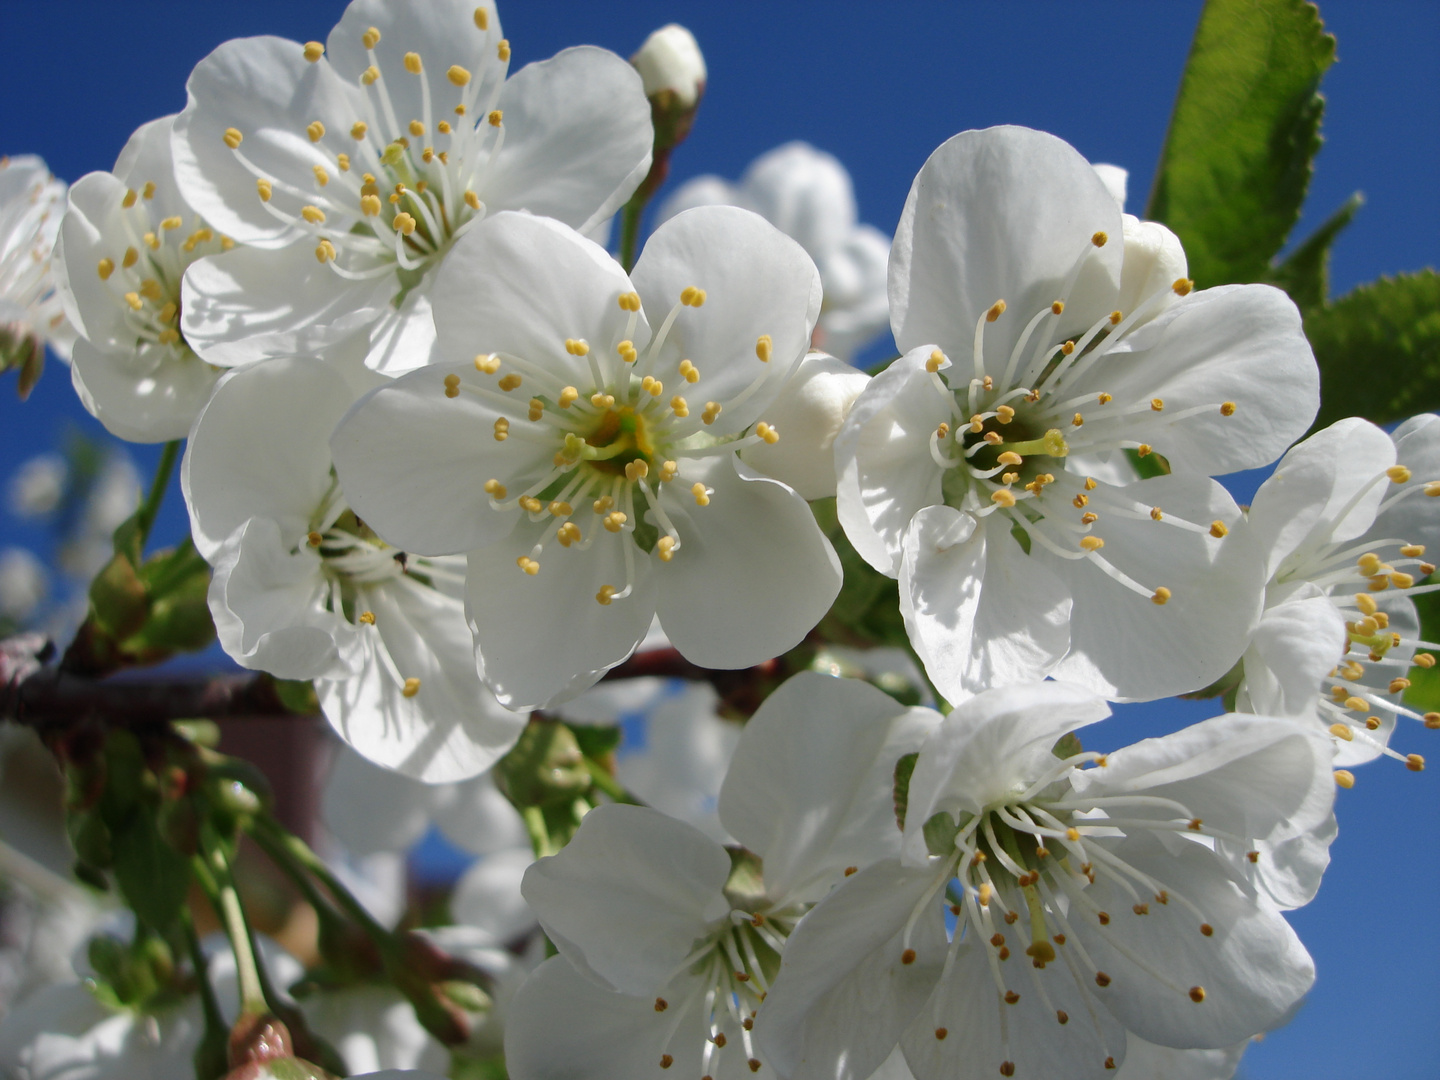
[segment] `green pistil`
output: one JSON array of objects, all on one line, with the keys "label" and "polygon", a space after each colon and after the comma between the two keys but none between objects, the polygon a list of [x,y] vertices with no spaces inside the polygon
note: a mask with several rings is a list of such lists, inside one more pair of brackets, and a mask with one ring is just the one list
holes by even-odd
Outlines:
[{"label": "green pistil", "polygon": [[1068,455],[1069,448],[1060,430],[1051,428],[1041,438],[1028,441],[1002,444],[1004,449],[1018,454],[1024,457],[1042,455],[1054,457],[1064,457]]}]

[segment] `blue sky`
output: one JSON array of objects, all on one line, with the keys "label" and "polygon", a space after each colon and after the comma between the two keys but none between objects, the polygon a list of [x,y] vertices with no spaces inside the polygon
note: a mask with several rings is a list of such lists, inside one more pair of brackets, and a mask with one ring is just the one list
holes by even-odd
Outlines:
[{"label": "blue sky", "polygon": [[[1132,211],[1142,209],[1200,4],[1194,0],[1071,3],[1017,0],[1006,3],[728,1],[701,6],[633,0],[626,4],[502,1],[501,12],[517,66],[573,44],[595,43],[628,55],[653,27],[678,18],[695,30],[710,63],[710,85],[694,135],[675,157],[673,179],[711,171],[735,178],[755,155],[787,139],[804,138],[839,157],[853,172],[862,218],[892,231],[913,175],[933,148],[960,129],[1016,122],[1055,132],[1092,159],[1129,167]],[[1342,833],[1320,899],[1292,918],[1320,968],[1315,991],[1295,1022],[1250,1050],[1242,1074],[1255,1080],[1402,1079],[1440,1076],[1440,927],[1431,913],[1440,883],[1435,837],[1440,830],[1440,754],[1430,754],[1438,767],[1418,777],[1390,764],[1369,766],[1338,802]],[[262,33],[322,41],[344,6],[339,0],[246,0],[244,4],[68,1],[43,5],[4,0],[6,55],[0,74],[0,153],[38,152],[66,180],[110,166],[131,130],[152,117],[184,107],[184,81],[194,63],[225,38]],[[1307,232],[1353,191],[1364,190],[1368,205],[1335,246],[1332,279],[1337,293],[1380,275],[1435,264],[1440,250],[1440,65],[1440,7],[1431,0],[1328,0],[1320,9],[1339,42],[1339,61],[1327,78],[1326,142],[1298,236]],[[0,383],[0,479],[32,453],[57,446],[67,423],[96,434],[57,364],[23,409]],[[1204,704],[1127,707],[1102,737],[1117,744],[1209,714]],[[183,528],[183,511],[172,498],[157,535],[176,539]],[[0,545],[37,538],[0,518]],[[1414,727],[1399,737],[1404,749],[1424,751],[1427,733]]]}]

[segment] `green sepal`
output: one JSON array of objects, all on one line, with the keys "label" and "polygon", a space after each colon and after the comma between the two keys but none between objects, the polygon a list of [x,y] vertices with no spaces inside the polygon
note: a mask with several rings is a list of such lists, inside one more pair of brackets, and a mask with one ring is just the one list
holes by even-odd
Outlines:
[{"label": "green sepal", "polygon": [[513,748],[493,769],[498,788],[517,807],[565,807],[589,792],[592,782],[576,734],[562,722],[532,718]]},{"label": "green sepal", "polygon": [[903,832],[908,808],[908,794],[910,782],[918,757],[918,752],[911,752],[898,759],[894,768],[892,790],[894,812],[898,828]]},{"label": "green sepal", "polygon": [[935,814],[927,820],[923,828],[923,833],[928,853],[932,855],[941,856],[952,854],[955,849],[955,838],[959,831],[959,826],[950,813],[942,811]]},{"label": "green sepal", "polygon": [[113,841],[114,858],[113,871],[116,882],[127,904],[144,923],[161,930],[168,930],[177,920],[189,888],[190,867],[188,858],[169,845],[161,834],[154,816],[142,810],[133,814],[123,826],[115,830]]},{"label": "green sepal", "polygon": [[316,715],[319,711],[319,705],[312,681],[273,679],[273,685],[276,695],[287,710],[296,715]]},{"label": "green sepal", "polygon": [[623,738],[623,731],[619,726],[576,724],[570,729],[581,751],[585,756],[598,761],[615,751],[619,746]]}]

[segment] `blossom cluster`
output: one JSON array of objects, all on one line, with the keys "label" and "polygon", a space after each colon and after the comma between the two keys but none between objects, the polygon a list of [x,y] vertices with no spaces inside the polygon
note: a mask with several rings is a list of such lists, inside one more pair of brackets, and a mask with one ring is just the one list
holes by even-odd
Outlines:
[{"label": "blossom cluster", "polygon": [[[1356,417],[1314,432],[1320,376],[1295,303],[1270,284],[1195,286],[1177,235],[1125,212],[1123,171],[1092,164],[1059,137],[1016,126],[964,132],[939,145],[915,177],[893,241],[858,221],[849,178],[834,158],[798,143],[764,154],[737,184],[706,176],[675,191],[632,267],[598,242],[656,167],[663,109],[696,110],[707,73],[691,38],[666,27],[634,61],[584,46],[510,73],[511,49],[489,0],[353,0],[325,43],[261,37],[225,42],[194,69],[184,111],[141,126],[110,171],[80,178],[62,198],[37,161],[13,159],[0,172],[5,325],[67,343],[78,397],[111,433],[134,442],[186,441],[180,475],[194,547],[212,569],[207,602],[221,646],[242,667],[312,684],[320,710],[347,747],[326,799],[332,829],[358,856],[409,846],[433,824],[484,859],[455,893],[456,945],[497,981],[492,1040],[516,1080],[897,1078],[1230,1076],[1247,1041],[1287,1021],[1315,979],[1314,963],[1283,915],[1315,897],[1336,831],[1335,789],[1376,758],[1423,770],[1413,734],[1440,721],[1405,704],[1411,668],[1433,666],[1412,597],[1435,588],[1425,553],[1440,520],[1440,419],[1422,414],[1389,431]],[[820,659],[772,690],[740,730],[705,686],[655,710],[650,759],[604,779],[623,795],[579,807],[569,843],[551,848],[499,763],[547,716],[581,727],[653,706],[665,689],[605,677],[639,652],[670,648],[699,669],[746,670],[823,643],[849,574],[894,579],[907,654]],[[185,1076],[202,1027],[198,998],[142,1028],[64,987],[0,1026],[0,1066],[29,1077],[97,1053]],[[351,1068],[444,1069],[445,1057],[396,992],[368,987],[307,1004],[309,1024],[343,1047]],[[1109,703],[1221,695],[1228,711],[1181,731],[1102,753]],[[847,362],[888,322],[899,355],[873,377]],[[1270,465],[1274,470],[1245,508],[1215,478]],[[53,280],[9,236],[53,248]]]}]

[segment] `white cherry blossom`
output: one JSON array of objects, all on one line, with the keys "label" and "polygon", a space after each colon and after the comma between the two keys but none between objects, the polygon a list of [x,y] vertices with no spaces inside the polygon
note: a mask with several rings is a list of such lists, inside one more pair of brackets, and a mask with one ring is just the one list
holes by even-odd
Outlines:
[{"label": "white cherry blossom", "polygon": [[331,363],[281,358],[243,367],[226,376],[196,421],[181,468],[195,546],[215,567],[209,599],[221,643],[238,663],[289,679],[314,679],[322,709],[341,737],[370,759],[428,782],[463,779],[489,767],[517,739],[525,718],[501,707],[478,680],[459,596],[463,561],[417,557],[385,545],[354,515],[335,477],[327,444],[332,427],[361,391],[384,379],[355,361]]},{"label": "white cherry blossom", "polygon": [[58,296],[52,266],[52,255],[64,210],[66,184],[51,175],[43,160],[33,155],[0,158],[0,371],[10,363],[23,367],[22,375],[32,386],[43,364],[43,349],[47,345],[64,359],[69,359],[74,336]]},{"label": "white cherry blossom", "polygon": [[219,227],[254,250],[200,263],[190,274],[183,329],[216,362],[226,363],[317,348],[366,325],[372,329],[371,366],[394,371],[421,364],[432,333],[427,296],[433,273],[458,237],[490,212],[523,208],[586,230],[609,217],[648,172],[651,156],[650,108],[637,73],[620,57],[595,47],[570,48],[507,79],[511,49],[492,4],[457,0],[353,0],[325,44],[261,37],[228,41],[198,65],[188,84],[189,103],[175,126],[177,177],[188,198]]},{"label": "white cherry blossom", "polygon": [[[880,571],[898,577],[910,637],[940,691],[954,700],[987,687],[1055,674],[1115,698],[1144,699],[1197,689],[1233,665],[1258,611],[1258,560],[1224,537],[1240,514],[1231,499],[1207,476],[1265,464],[1305,429],[1318,406],[1318,374],[1294,304],[1277,289],[1252,284],[1191,292],[1178,242],[1161,225],[1126,221],[1095,170],[1064,141],[1026,128],[964,132],[941,146],[919,172],[906,205],[889,265],[892,330],[904,355],[865,388],[835,443],[840,519],[857,551]],[[1125,449],[1164,456],[1173,474],[1125,484]]]},{"label": "white cherry blossom", "polygon": [[798,140],[766,152],[751,164],[737,185],[711,174],[697,177],[680,186],[661,205],[657,217],[661,223],[690,208],[709,205],[733,205],[756,211],[802,245],[818,266],[825,293],[813,340],[814,347],[847,361],[884,330],[887,316],[885,281],[890,242],[876,227],[859,223],[851,176],[837,158]]},{"label": "white cherry blossom", "polygon": [[671,23],[652,32],[630,60],[641,76],[645,94],[650,97],[665,91],[674,96],[674,104],[684,109],[692,109],[703,95],[707,79],[707,68],[697,41],[688,29],[678,24]]},{"label": "white cherry blossom", "polygon": [[186,269],[198,259],[233,247],[233,242],[206,223],[186,201],[175,183],[170,136],[175,117],[168,116],[144,124],[130,137],[111,171],[90,173],[73,184],[56,251],[57,274],[66,311],[79,336],[72,359],[72,379],[82,404],[115,435],[133,442],[167,441],[184,437],[222,371],[198,358],[181,330],[182,282]]},{"label": "white cherry blossom", "polygon": [[840,585],[839,563],[803,500],[786,486],[758,475],[735,457],[745,446],[784,437],[761,419],[803,357],[819,301],[819,281],[805,252],[759,217],[736,208],[700,208],[657,229],[629,277],[601,248],[557,222],[524,214],[495,214],[456,243],[432,290],[440,362],[401,377],[356,403],[331,440],[339,477],[357,513],[391,544],[430,556],[468,551],[467,610],[487,682],[510,708],[537,707],[575,695],[628,656],[649,630],[655,613],[672,644],[691,661],[713,668],[744,668],[798,644],[828,608]]},{"label": "white cherry blossom", "polygon": [[[1075,686],[1047,683],[990,691],[960,704],[928,737],[909,776],[902,855],[865,867],[822,900],[793,933],[755,1031],[761,1049],[788,1078],[863,1078],[900,1043],[915,1078],[1104,1077],[1123,1062],[1128,1031],[1158,1045],[1188,1049],[1229,1047],[1283,1020],[1314,979],[1311,960],[1269,896],[1314,890],[1332,832],[1330,747],[1322,735],[1299,723],[1231,714],[1106,755],[1090,752],[1057,758],[1057,740],[1109,713],[1104,702]],[[947,908],[957,920],[947,942],[942,915]]]},{"label": "white cherry blossom", "polygon": [[927,709],[908,709],[866,684],[805,672],[781,686],[746,725],[719,800],[722,825],[755,857],[731,853],[689,826],[646,808],[611,804],[592,811],[561,854],[537,862],[526,875],[523,891],[561,955],[544,963],[517,996],[505,1042],[511,1072],[528,1080],[615,1077],[699,1076],[772,1078],[776,1075],[752,1042],[751,1031],[787,937],[802,914],[838,880],[900,846],[890,798],[893,761],[919,745],[938,717]]},{"label": "white cherry blossom", "polygon": [[[1435,643],[1423,641],[1412,596],[1440,587],[1422,583],[1435,569],[1425,558],[1427,548],[1440,540],[1440,418],[1427,413],[1405,422],[1391,435],[1363,419],[1349,418],[1331,425],[1290,450],[1255,495],[1247,522],[1266,558],[1265,608],[1243,660],[1243,677],[1237,691],[1238,707],[1257,713],[1311,718],[1336,739],[1336,765],[1344,768],[1386,755],[1419,772],[1425,758],[1389,749],[1398,718],[1422,720],[1428,728],[1440,727],[1440,714],[1421,714],[1403,703],[1411,665],[1433,666]],[[1353,782],[1348,771],[1336,774],[1342,785]]]}]

